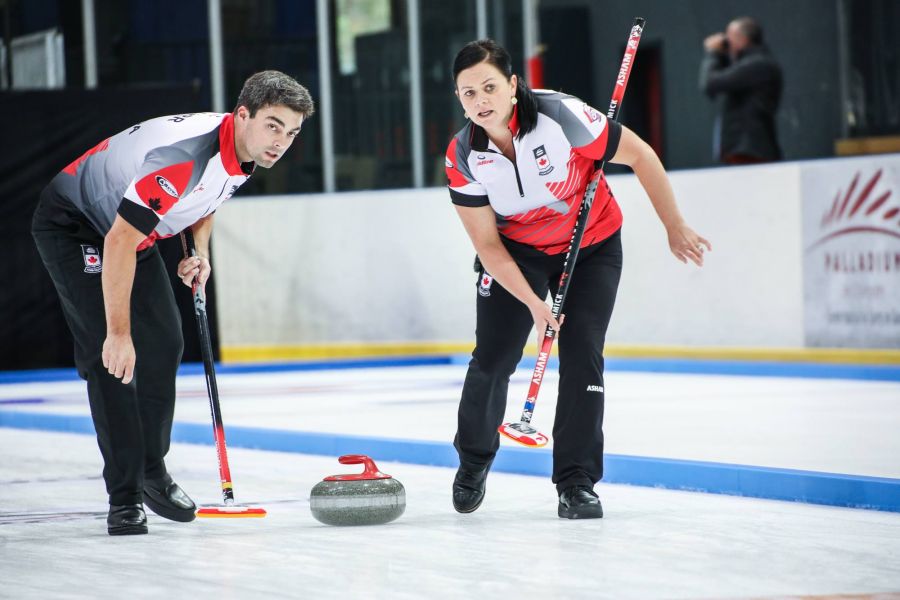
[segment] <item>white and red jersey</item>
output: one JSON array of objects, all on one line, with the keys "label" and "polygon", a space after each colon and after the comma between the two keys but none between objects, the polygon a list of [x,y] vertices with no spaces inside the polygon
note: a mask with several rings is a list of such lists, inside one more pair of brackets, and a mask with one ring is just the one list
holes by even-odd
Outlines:
[{"label": "white and red jersey", "polygon": [[235,153],[233,114],[196,113],[160,117],[143,122],[100,142],[62,170],[50,184],[58,194],[72,203],[101,236],[108,232],[117,214],[147,236],[137,250],[152,246],[156,239],[175,235],[213,212],[247,180],[255,167],[254,162],[240,164]]},{"label": "white and red jersey", "polygon": [[[576,97],[555,92],[535,90],[538,108],[537,126],[520,139],[516,108],[509,124],[513,137],[516,160],[511,162],[488,137],[484,129],[470,122],[450,141],[446,156],[446,169],[451,199],[457,205],[473,207],[490,205],[496,214],[499,232],[508,239],[531,246],[547,254],[559,254],[568,248],[581,200],[597,161],[610,159],[616,153],[622,127]],[[606,239],[622,226],[622,214],[604,178],[597,191],[582,243],[586,247]]]}]

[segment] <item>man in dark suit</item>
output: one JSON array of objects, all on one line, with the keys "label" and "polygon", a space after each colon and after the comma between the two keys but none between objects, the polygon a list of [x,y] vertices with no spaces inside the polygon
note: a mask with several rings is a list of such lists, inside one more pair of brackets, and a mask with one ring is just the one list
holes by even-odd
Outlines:
[{"label": "man in dark suit", "polygon": [[700,69],[700,89],[710,97],[724,96],[720,113],[715,124],[714,158],[726,164],[747,164],[781,160],[782,154],[777,139],[775,117],[782,93],[782,70],[763,42],[763,33],[759,24],[751,17],[740,17],[729,24],[725,32],[712,34],[704,40],[705,55]]}]

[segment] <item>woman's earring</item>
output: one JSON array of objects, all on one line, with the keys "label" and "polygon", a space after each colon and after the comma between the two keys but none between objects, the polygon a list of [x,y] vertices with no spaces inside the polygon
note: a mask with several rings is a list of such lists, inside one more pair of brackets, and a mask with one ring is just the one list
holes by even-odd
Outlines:
[{"label": "woman's earring", "polygon": [[510,98],[512,99],[510,100],[512,105],[516,105],[518,101],[516,97],[514,96]]}]

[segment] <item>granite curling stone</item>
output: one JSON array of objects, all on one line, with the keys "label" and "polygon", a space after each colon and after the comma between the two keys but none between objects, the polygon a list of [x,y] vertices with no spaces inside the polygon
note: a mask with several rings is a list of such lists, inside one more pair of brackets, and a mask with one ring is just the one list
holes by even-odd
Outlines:
[{"label": "granite curling stone", "polygon": [[364,464],[364,472],[360,474],[331,475],[315,485],[311,492],[310,505],[313,516],[320,522],[330,525],[344,526],[384,524],[394,520],[402,515],[406,507],[405,489],[401,483],[387,474],[380,472],[372,459],[364,455],[344,455],[338,459],[341,464]]}]

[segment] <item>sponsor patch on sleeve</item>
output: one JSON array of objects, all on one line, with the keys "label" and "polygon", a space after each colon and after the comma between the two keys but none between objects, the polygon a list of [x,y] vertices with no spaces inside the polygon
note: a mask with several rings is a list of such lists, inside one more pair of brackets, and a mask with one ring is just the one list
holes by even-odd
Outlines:
[{"label": "sponsor patch on sleeve", "polygon": [[136,182],[135,189],[141,201],[158,215],[164,215],[176,203],[187,187],[193,170],[193,164],[190,160],[182,163],[166,166],[146,175]]}]

